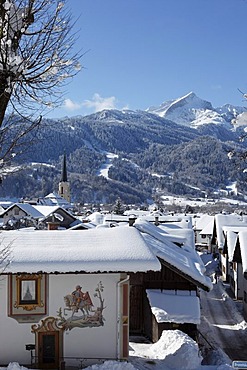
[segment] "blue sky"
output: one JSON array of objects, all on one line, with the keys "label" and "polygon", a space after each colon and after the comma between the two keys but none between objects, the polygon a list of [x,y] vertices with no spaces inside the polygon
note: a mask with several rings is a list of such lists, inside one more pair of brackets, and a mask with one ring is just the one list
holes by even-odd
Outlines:
[{"label": "blue sky", "polygon": [[247,93],[247,0],[67,0],[66,4],[75,18],[79,17],[75,29],[79,30],[75,49],[81,49],[84,54],[80,62],[84,67],[66,88],[63,106],[49,113],[50,117],[73,116],[78,114],[85,115],[107,108],[143,110],[151,106],[159,106],[162,102],[180,97],[193,90],[200,98],[210,101],[215,108],[226,103],[241,106],[245,104],[238,89]]}]

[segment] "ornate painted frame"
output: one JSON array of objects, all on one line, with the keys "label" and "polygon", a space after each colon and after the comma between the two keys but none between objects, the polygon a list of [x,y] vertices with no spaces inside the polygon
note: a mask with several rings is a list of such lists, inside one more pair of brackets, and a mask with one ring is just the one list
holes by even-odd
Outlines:
[{"label": "ornate painted frame", "polygon": [[14,308],[23,308],[23,310],[30,311],[34,310],[38,307],[42,307],[44,304],[41,299],[41,283],[42,275],[21,275],[16,277],[16,283],[17,281],[16,290],[16,300],[14,304]]},{"label": "ornate painted frame", "polygon": [[46,275],[42,274],[20,274],[16,275],[9,275],[9,316],[14,317],[20,317],[25,318],[29,321],[27,316],[34,315],[38,315],[43,316],[46,314],[47,298],[46,283],[47,279]]}]

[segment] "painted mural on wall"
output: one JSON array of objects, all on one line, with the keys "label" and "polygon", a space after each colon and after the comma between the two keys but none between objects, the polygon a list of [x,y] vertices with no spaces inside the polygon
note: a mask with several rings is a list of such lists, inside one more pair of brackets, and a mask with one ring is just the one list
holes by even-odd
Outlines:
[{"label": "painted mural on wall", "polygon": [[64,302],[65,306],[63,309],[61,306],[57,312],[60,320],[58,324],[63,326],[64,330],[70,330],[76,327],[84,328],[85,327],[96,327],[103,326],[104,324],[103,310],[107,307],[104,306],[104,300],[102,296],[104,289],[102,282],[100,281],[95,289],[92,300],[91,295],[88,291],[84,292],[82,286],[78,284],[72,292],[64,296]]}]

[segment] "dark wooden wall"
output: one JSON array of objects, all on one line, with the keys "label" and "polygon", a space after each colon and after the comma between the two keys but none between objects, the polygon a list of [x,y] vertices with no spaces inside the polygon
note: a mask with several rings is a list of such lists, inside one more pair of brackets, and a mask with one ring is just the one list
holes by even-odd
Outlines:
[{"label": "dark wooden wall", "polygon": [[155,272],[151,271],[144,273],[129,273],[130,277],[130,335],[142,335],[146,336],[153,341],[157,341],[162,331],[161,327],[169,329],[175,329],[171,325],[163,324],[162,325],[157,323],[157,328],[153,321],[154,319],[151,311],[146,292],[146,289],[176,290],[182,290],[197,291],[197,286],[166,266],[162,265],[161,271]]}]

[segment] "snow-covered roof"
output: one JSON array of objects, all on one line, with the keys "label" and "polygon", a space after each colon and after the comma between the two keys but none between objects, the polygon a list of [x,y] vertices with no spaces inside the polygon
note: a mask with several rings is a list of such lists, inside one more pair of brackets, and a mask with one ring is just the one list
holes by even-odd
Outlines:
[{"label": "snow-covered roof", "polygon": [[58,205],[50,205],[52,206],[44,205],[34,205],[33,207],[41,213],[45,217],[47,217],[53,214],[59,210],[60,210],[72,218],[75,219],[75,216],[70,213],[67,209],[65,209]]},{"label": "snow-covered roof", "polygon": [[225,235],[226,233],[227,235],[227,232],[231,231],[237,233],[240,231],[242,231],[247,230],[247,224],[240,224],[242,225],[232,226],[223,226],[222,229]]},{"label": "snow-covered roof", "polygon": [[156,319],[158,323],[166,322],[183,324],[185,323],[200,324],[200,301],[196,294],[191,295],[189,291],[163,291],[156,289],[148,289],[146,291],[149,301],[152,312]]},{"label": "snow-covered roof", "polygon": [[[168,215],[164,215],[162,216],[158,216],[158,222],[164,224],[176,225],[179,226],[179,225],[184,228],[186,227],[190,228],[192,225],[192,223],[191,216],[176,216]],[[154,214],[153,214],[145,216],[139,218],[150,222],[154,222],[155,220],[156,215]]]},{"label": "snow-covered roof", "polygon": [[43,216],[38,210],[33,207],[35,206],[33,206],[28,203],[15,203],[5,210],[2,214],[2,216],[6,213],[8,213],[13,207],[17,206],[19,208],[28,215],[35,219],[38,219],[42,217]]},{"label": "snow-covered roof", "polygon": [[227,248],[229,260],[231,263],[233,260],[234,254],[237,243],[238,238],[238,234],[243,231],[246,231],[247,233],[247,225],[243,224],[239,226],[224,226],[223,229],[224,233],[226,236],[227,244]]},{"label": "snow-covered roof", "polygon": [[1,233],[1,245],[4,246],[10,245],[11,251],[11,262],[5,270],[5,273],[34,273],[40,271],[48,273],[57,272],[64,273],[68,272],[83,271],[92,273],[99,272],[114,272],[118,271],[135,272],[139,271],[144,272],[150,270],[156,271],[160,270],[160,263],[156,257],[149,248],[141,235],[135,228],[121,228],[96,229],[85,232],[77,231],[58,231],[54,230],[50,231],[5,231]]},{"label": "snow-covered roof", "polygon": [[67,202],[66,200],[57,193],[56,192],[52,192],[45,196],[45,198],[60,200],[62,200],[66,202]]},{"label": "snow-covered roof", "polygon": [[233,260],[234,253],[238,237],[238,234],[236,232],[232,231],[229,230],[226,235],[227,242],[227,246],[229,261],[232,262]]},{"label": "snow-covered roof", "polygon": [[186,238],[183,236],[178,236],[177,233],[177,229],[174,233],[172,229],[170,234],[168,233],[166,229],[162,226],[158,227],[144,219],[137,219],[134,225],[134,227],[138,229],[140,231],[145,233],[145,232],[150,234],[156,238],[161,241],[169,241],[175,243],[183,244],[185,242]]},{"label": "snow-covered roof", "polygon": [[176,215],[163,214],[162,212],[158,210],[152,211],[147,211],[131,209],[132,210],[126,210],[124,213],[125,217],[128,216],[136,216],[136,218],[140,218],[150,222],[154,222],[156,217],[158,217],[159,222],[164,223],[168,223],[172,224],[175,223],[179,224],[181,223],[184,228],[186,223],[190,228],[192,221],[191,216],[186,215],[182,214]]},{"label": "snow-covered roof", "polygon": [[204,275],[205,267],[200,257],[194,248],[184,247],[179,247],[170,240],[165,238],[163,232],[159,233],[160,228],[153,225],[145,221],[139,221],[135,225],[142,233],[143,237],[156,256],[160,258],[169,265],[173,267],[192,279],[205,289],[210,291],[212,288],[212,283],[209,277]]},{"label": "snow-covered roof", "polygon": [[[107,214],[105,215],[104,216],[104,222],[109,222],[113,221],[118,222],[128,222],[129,218],[129,216],[123,215],[111,214]],[[87,217],[90,219],[92,219],[92,216]]]},{"label": "snow-covered roof", "polygon": [[40,198],[39,201],[40,204],[49,205],[58,205],[64,208],[68,208],[71,207],[71,204],[65,199],[57,193],[55,192],[54,192],[47,195],[43,198]]},{"label": "snow-covered roof", "polygon": [[195,221],[194,226],[195,230],[202,230],[206,228],[209,228],[210,234],[213,234],[214,218],[215,217],[210,215],[204,214],[200,217],[195,219]]},{"label": "snow-covered roof", "polygon": [[46,217],[51,214],[55,212],[62,207],[55,205],[34,205],[33,207],[37,210],[44,216]]},{"label": "snow-covered roof", "polygon": [[130,217],[128,216],[135,215],[136,217],[147,216],[145,215],[150,215],[150,211],[145,210],[141,210],[131,209],[130,210],[126,210],[124,211],[124,215]]},{"label": "snow-covered roof", "polygon": [[207,235],[212,237],[213,236],[214,222],[215,221],[211,222],[202,229],[199,234],[202,235]]},{"label": "snow-covered roof", "polygon": [[96,225],[99,224],[103,224],[105,219],[105,215],[99,212],[95,212],[93,213],[87,217],[88,220]]},{"label": "snow-covered roof", "polygon": [[194,229],[198,231],[200,235],[213,235],[214,225],[214,216],[212,216],[204,214],[200,218],[196,219],[194,225]]},{"label": "snow-covered roof", "polygon": [[0,200],[0,205],[4,210],[6,209],[15,203],[15,201],[10,201]]},{"label": "snow-covered roof", "polygon": [[226,215],[221,214],[217,214],[216,216],[215,214],[215,221],[216,227],[217,239],[218,249],[223,249],[225,241],[225,239],[223,231],[223,227],[226,226],[243,226],[247,227],[247,216],[240,216],[236,214]]},{"label": "snow-covered roof", "polygon": [[181,238],[179,239],[183,240],[183,245],[187,247],[189,247],[195,249],[195,237],[194,230],[191,228],[184,227],[186,228],[178,227],[176,228],[172,227],[172,229],[169,225],[163,224],[159,226],[159,228],[167,233],[173,238],[172,241],[175,242],[176,242],[176,238],[175,240],[174,235],[177,239]]},{"label": "snow-covered roof", "polygon": [[93,224],[89,222],[85,223],[86,222],[82,222],[79,220],[78,219],[79,223],[74,224],[73,222],[73,226],[69,227],[68,230],[84,230],[93,229],[95,228],[95,224],[94,226]]}]

